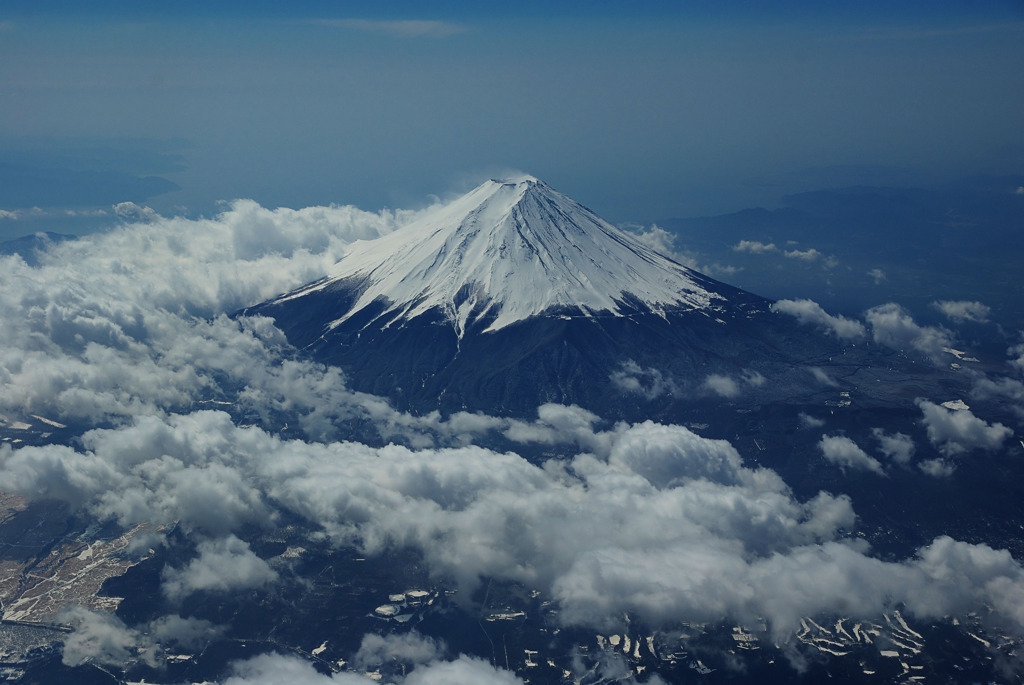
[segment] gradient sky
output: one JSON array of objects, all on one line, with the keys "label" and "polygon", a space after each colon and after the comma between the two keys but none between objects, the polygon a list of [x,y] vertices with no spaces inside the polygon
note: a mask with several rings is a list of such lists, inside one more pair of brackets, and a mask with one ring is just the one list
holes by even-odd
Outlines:
[{"label": "gradient sky", "polygon": [[[227,3],[170,3],[139,9],[135,3],[6,2],[0,10],[0,162],[70,171],[162,176],[182,188],[147,201],[160,212],[213,212],[217,201],[246,196],[267,206],[342,203],[369,209],[417,206],[511,168],[531,172],[614,222],[648,222],[666,217],[718,213],[777,202],[782,194],[836,185],[933,183],[971,174],[1024,172],[1024,2],[972,2],[850,3],[843,9],[821,9],[817,3],[685,2],[564,2],[551,9],[546,3],[390,2]],[[84,207],[66,196],[70,181],[57,177],[51,205]],[[8,197],[0,210],[26,210]],[[109,198],[97,196],[96,207],[110,206]]]}]

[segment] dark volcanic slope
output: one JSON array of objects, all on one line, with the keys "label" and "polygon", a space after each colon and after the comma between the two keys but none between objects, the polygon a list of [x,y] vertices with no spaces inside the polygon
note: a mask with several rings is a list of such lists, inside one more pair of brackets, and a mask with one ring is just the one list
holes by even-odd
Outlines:
[{"label": "dark volcanic slope", "polygon": [[769,301],[692,271],[656,253],[531,176],[511,181],[492,181],[385,238],[357,243],[327,278],[243,312],[273,317],[292,344],[319,360],[343,368],[353,388],[391,398],[399,407],[423,411],[476,410],[531,415],[538,405],[549,402],[578,404],[609,418],[669,417],[684,407],[688,417],[697,416],[709,396],[755,407],[766,401],[804,402],[843,385],[837,380],[827,384],[811,372],[814,367],[834,365],[843,377],[873,366],[877,383],[902,364],[888,351],[848,345],[771,310]]}]

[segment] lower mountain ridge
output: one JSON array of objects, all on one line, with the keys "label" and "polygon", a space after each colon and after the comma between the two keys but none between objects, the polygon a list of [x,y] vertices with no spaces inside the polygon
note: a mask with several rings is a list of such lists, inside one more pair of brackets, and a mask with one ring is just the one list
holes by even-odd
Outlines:
[{"label": "lower mountain ridge", "polygon": [[490,332],[486,318],[475,323],[460,337],[441,311],[430,311],[409,321],[381,315],[388,307],[382,302],[332,327],[328,323],[343,318],[358,295],[358,284],[339,282],[297,300],[273,301],[244,310],[243,314],[271,316],[293,345],[317,360],[343,369],[352,389],[388,397],[400,408],[421,412],[479,410],[531,417],[541,403],[577,404],[600,415],[616,419],[673,418],[698,415],[710,396],[740,404],[815,401],[824,388],[812,370],[832,366],[837,388],[843,380],[872,369],[876,385],[890,374],[911,372],[937,383],[949,375],[900,359],[892,351],[869,343],[850,345],[771,310],[771,301],[721,284],[715,286],[728,294],[728,305],[710,309],[654,312],[642,305],[622,306],[620,316],[588,316],[554,310]]}]

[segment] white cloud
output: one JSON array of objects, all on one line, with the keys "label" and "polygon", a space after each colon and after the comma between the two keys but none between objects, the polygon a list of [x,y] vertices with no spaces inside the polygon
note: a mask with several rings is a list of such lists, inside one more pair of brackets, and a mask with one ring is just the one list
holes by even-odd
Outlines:
[{"label": "white cloud", "polygon": [[950,476],[956,471],[956,466],[944,459],[936,458],[920,462],[919,467],[925,474],[938,478],[945,478]]},{"label": "white cloud", "polygon": [[[195,520],[197,501],[178,498],[196,484],[182,475],[217,468],[239,474],[237,479],[222,478],[202,500],[248,501],[250,489],[262,494],[227,518],[239,527],[272,524],[271,502],[315,522],[340,545],[357,544],[369,555],[400,545],[418,550],[432,574],[453,578],[468,593],[483,576],[523,583],[550,595],[562,623],[608,627],[629,611],[654,624],[684,620],[718,620],[727,614],[741,620],[764,616],[781,636],[797,625],[799,616],[834,610],[842,592],[861,616],[883,608],[887,597],[907,602],[909,611],[942,616],[956,597],[984,591],[923,574],[915,562],[881,562],[837,532],[855,523],[849,499],[824,494],[799,502],[774,471],[748,468],[728,442],[705,439],[684,428],[647,422],[597,431],[597,417],[577,408],[548,405],[530,438],[587,446],[586,451],[537,466],[512,453],[497,453],[477,447],[414,450],[396,445],[374,448],[356,443],[311,443],[282,440],[257,428],[239,428],[220,412],[204,412],[86,434],[87,453],[60,448],[60,472],[36,468],[56,447],[27,447],[0,453],[0,477],[23,493],[64,493],[100,516],[115,516],[126,525],[137,517],[149,521]],[[257,562],[241,542],[228,539],[204,545],[194,565],[168,572],[167,580],[185,589],[212,585],[204,579],[230,561]],[[822,449],[853,467],[877,469],[859,448]],[[1002,580],[1011,588],[1024,583],[1014,565]],[[921,584],[945,600],[915,600]],[[804,579],[793,585],[779,582],[781,572]],[[270,576],[264,572],[239,576],[245,583]]]},{"label": "white cloud", "polygon": [[4,210],[0,209],[0,220],[15,220],[19,219],[19,214],[14,211]]},{"label": "white cloud", "polygon": [[875,285],[879,285],[887,280],[887,275],[882,269],[878,268],[874,268],[867,272],[868,275],[871,276],[874,281]]},{"label": "white cloud", "polygon": [[[242,662],[236,662],[232,667],[232,675],[223,681],[223,685],[279,685],[284,682],[293,685],[369,685],[378,681],[367,676],[344,672],[327,675],[319,673],[313,666],[297,657],[277,654],[264,654]],[[406,685],[523,685],[523,681],[510,672],[496,668],[481,660],[465,656],[461,656],[452,661],[437,661],[417,667],[408,674],[402,682]]]},{"label": "white cloud", "polygon": [[826,459],[831,462],[839,465],[844,468],[851,468],[871,471],[879,475],[885,475],[884,469],[878,461],[869,455],[850,438],[843,436],[823,436],[819,443],[819,448]]},{"label": "white cloud", "polygon": [[728,376],[719,374],[710,374],[705,379],[702,385],[703,389],[717,395],[728,398],[733,398],[739,396],[741,392],[739,384],[732,378]]},{"label": "white cloud", "polygon": [[366,676],[343,672],[329,675],[321,674],[308,662],[295,656],[288,656],[277,654],[264,654],[248,660],[234,663],[231,675],[223,681],[223,685],[280,685],[285,682],[291,685],[369,685],[375,681]]},{"label": "white cloud", "polygon": [[940,328],[919,326],[903,308],[894,303],[888,303],[868,310],[864,315],[872,328],[873,339],[878,343],[897,350],[915,350],[935,360],[943,355],[944,349],[951,346],[952,340],[948,332]]},{"label": "white cloud", "polygon": [[797,250],[785,251],[784,256],[791,259],[797,259],[803,261],[811,262],[816,261],[822,257],[822,255],[817,249],[812,248],[805,250]]},{"label": "white cloud", "polygon": [[921,409],[929,440],[947,457],[974,449],[997,450],[1008,436],[1012,435],[1012,430],[1000,423],[990,424],[977,417],[968,409],[960,409],[952,410],[920,398],[915,404]]},{"label": "white cloud", "polygon": [[824,385],[831,387],[838,387],[838,382],[834,379],[823,369],[819,367],[809,367],[808,370],[811,373],[815,380]]},{"label": "white cloud", "polygon": [[66,666],[77,666],[90,662],[108,665],[120,665],[125,663],[136,655],[140,636],[138,632],[127,627],[122,621],[112,614],[90,611],[81,607],[72,606],[62,612],[57,619],[60,623],[72,626],[74,629],[64,642],[62,661]]},{"label": "white cloud", "polygon": [[408,675],[403,685],[523,685],[524,681],[511,673],[494,667],[486,661],[465,656],[461,656],[454,661],[434,663],[427,667],[418,668]]},{"label": "white cloud", "polygon": [[199,557],[191,561],[182,569],[166,567],[162,575],[162,590],[169,599],[177,601],[194,592],[226,592],[234,590],[260,588],[275,581],[278,575],[268,564],[253,553],[248,544],[231,534],[224,538],[200,542],[198,546]]},{"label": "white cloud", "polygon": [[1013,346],[1007,350],[1007,354],[1013,357],[1009,363],[1020,371],[1024,372],[1024,344]]},{"label": "white cloud", "polygon": [[407,666],[425,664],[443,657],[445,646],[432,638],[413,632],[387,635],[368,634],[364,636],[357,654],[352,658],[353,666],[365,671],[374,670],[383,664],[394,661],[400,662]]},{"label": "white cloud", "polygon": [[747,252],[757,254],[762,254],[779,251],[774,243],[765,243],[757,241],[742,240],[731,249],[738,252]]},{"label": "white cloud", "polygon": [[639,227],[629,232],[640,241],[639,242],[656,251],[671,258],[675,261],[690,268],[697,268],[695,261],[689,257],[675,252],[676,235],[656,225],[656,223],[645,229]]},{"label": "white cloud", "polygon": [[866,329],[860,322],[840,316],[833,316],[829,314],[817,303],[808,299],[800,300],[782,300],[775,302],[771,307],[775,311],[793,316],[801,323],[821,326],[841,339],[854,339],[862,337],[866,334]]},{"label": "white cloud", "polygon": [[[906,602],[909,611],[932,617],[988,605],[1015,621],[1019,605],[998,598],[1016,597],[1024,583],[1016,562],[982,546],[935,542],[917,558],[885,563],[842,532],[856,523],[850,499],[825,493],[799,500],[774,470],[747,467],[730,443],[704,438],[682,427],[649,422],[611,426],[583,408],[544,404],[533,422],[468,413],[417,417],[397,412],[381,398],[350,392],[338,370],[282,357],[283,335],[265,318],[230,320],[224,314],[321,275],[355,239],[379,236],[404,220],[396,213],[370,214],[346,207],[270,210],[243,200],[211,220],[155,219],[49,248],[37,269],[10,258],[0,264],[0,407],[6,412],[107,421],[111,427],[86,432],[74,446],[0,446],[0,483],[31,498],[59,498],[102,520],[172,524],[197,541],[197,558],[164,574],[167,596],[265,585],[275,574],[239,537],[244,531],[275,528],[282,512],[308,519],[338,545],[358,545],[367,555],[399,547],[417,550],[431,574],[452,579],[468,592],[484,577],[526,584],[548,595],[558,621],[595,627],[619,623],[628,611],[652,623],[766,617],[780,634],[794,628],[800,616],[851,605],[864,616],[883,609],[889,600]],[[181,618],[134,629],[86,617],[68,658],[133,658],[152,646],[140,637],[146,630],[167,642],[192,640],[211,627]],[[237,682],[273,681],[272,668],[290,669],[290,682],[365,682],[358,676],[324,676],[280,657],[270,657],[233,675]],[[476,682],[514,678],[480,662],[464,658],[418,665],[406,682],[475,674]],[[558,458],[541,464],[468,444],[491,431],[513,442],[557,452]],[[390,445],[380,447],[340,440],[339,425],[372,424]],[[225,411],[195,411],[201,401],[227,402],[259,420],[263,427],[239,427]],[[639,366],[624,368],[623,384],[633,377],[642,392],[664,391],[670,382]],[[749,372],[714,382],[738,392],[765,383],[762,376]],[[282,417],[302,428],[307,440],[283,439],[273,428]],[[857,445],[843,457],[851,467],[872,468]],[[942,574],[953,567],[972,583],[954,583]],[[947,565],[923,563],[926,555],[951,558]]]},{"label": "white cloud", "polygon": [[167,615],[159,618],[150,623],[148,632],[158,644],[184,649],[202,649],[211,641],[219,637],[225,630],[223,626],[218,626],[206,620],[189,617],[185,618],[175,615]]},{"label": "white cloud", "polygon": [[932,307],[941,312],[950,319],[958,323],[966,321],[981,323],[986,323],[989,319],[991,312],[991,308],[977,301],[937,301],[932,303]]},{"label": "white cloud", "polygon": [[1020,414],[1024,414],[1024,382],[1014,378],[1004,377],[991,378],[982,376],[978,376],[973,379],[971,391],[971,396],[976,399],[983,400],[998,400],[1016,410]]},{"label": "white cloud", "polygon": [[160,219],[160,215],[154,210],[148,206],[140,205],[130,202],[123,202],[113,205],[112,210],[115,215],[122,220],[130,222],[152,222]]},{"label": "white cloud", "polygon": [[739,377],[735,378],[721,374],[708,374],[700,388],[706,392],[727,398],[734,398],[742,394],[745,389],[762,387],[766,381],[765,377],[758,372],[748,369],[743,371]]},{"label": "white cloud", "polygon": [[798,416],[799,422],[799,427],[804,429],[817,428],[824,426],[826,422],[822,419],[817,418],[801,411]]},{"label": "white cloud", "polygon": [[882,428],[872,428],[872,434],[879,443],[879,448],[882,453],[898,464],[905,465],[909,463],[915,452],[916,448],[912,438],[905,434],[898,432],[891,434],[887,434]]},{"label": "white cloud", "polygon": [[703,265],[698,270],[709,275],[732,276],[744,270],[743,267],[738,267],[731,265],[724,265],[717,263]]},{"label": "white cloud", "polygon": [[[40,255],[38,268],[15,258],[0,258],[0,378],[6,391],[0,397],[0,412],[97,422],[181,410],[227,386],[246,388],[244,402],[285,401],[279,397],[284,382],[306,386],[309,430],[326,430],[324,417],[338,407],[340,376],[315,365],[294,363],[282,368],[279,351],[285,339],[266,319],[228,320],[224,315],[321,276],[342,255],[350,241],[388,232],[410,213],[368,213],[349,207],[313,207],[300,210],[267,210],[250,201],[237,201],[216,218],[197,220],[156,217],[152,222],[123,225],[109,232],[52,245]],[[352,408],[352,400],[339,406]]]},{"label": "white cloud", "polygon": [[610,379],[615,387],[624,392],[638,394],[650,400],[665,394],[675,394],[677,390],[675,383],[658,369],[642,367],[632,360],[628,360],[621,365],[619,369],[610,374]]}]

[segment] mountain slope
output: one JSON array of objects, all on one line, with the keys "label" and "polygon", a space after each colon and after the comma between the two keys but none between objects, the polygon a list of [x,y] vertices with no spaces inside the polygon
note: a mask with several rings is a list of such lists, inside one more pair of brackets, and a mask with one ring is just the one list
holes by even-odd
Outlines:
[{"label": "mountain slope", "polygon": [[376,319],[410,320],[436,309],[443,313],[461,339],[470,324],[487,320],[486,333],[528,318],[555,312],[562,316],[623,315],[625,311],[640,304],[654,311],[705,308],[723,297],[701,283],[701,276],[655,252],[532,176],[521,176],[513,179],[488,181],[460,198],[382,239],[357,242],[324,280],[278,299],[277,303],[299,300],[342,281],[358,282],[359,295],[348,312],[329,324],[334,327],[349,321],[381,301],[388,302]]},{"label": "mountain slope", "polygon": [[749,402],[821,391],[811,374],[793,374],[793,368],[846,358],[854,369],[858,352],[770,310],[770,301],[701,275],[653,251],[537,179],[525,176],[505,181],[488,181],[455,201],[426,213],[414,223],[377,240],[357,242],[324,279],[242,312],[272,316],[292,344],[321,361],[343,368],[353,388],[389,397],[399,406],[422,411],[480,409],[529,415],[544,402],[576,403],[610,417],[651,416],[653,401],[665,412],[684,403],[690,412],[712,395]]}]

